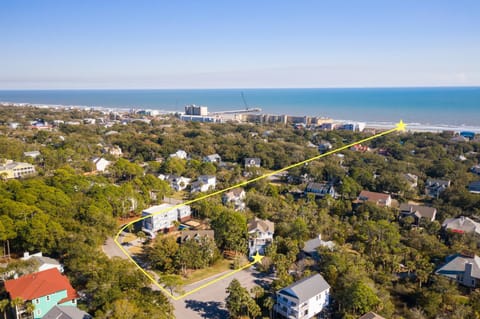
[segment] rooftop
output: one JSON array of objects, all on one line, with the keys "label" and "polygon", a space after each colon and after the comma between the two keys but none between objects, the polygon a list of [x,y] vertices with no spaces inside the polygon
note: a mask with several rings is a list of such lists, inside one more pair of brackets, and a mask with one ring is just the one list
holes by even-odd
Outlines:
[{"label": "rooftop", "polygon": [[26,301],[48,295],[65,290],[67,291],[67,298],[60,302],[76,299],[78,297],[76,292],[71,285],[67,277],[61,274],[55,267],[47,270],[23,276],[16,279],[5,281],[5,288],[8,292],[11,299],[19,297]]},{"label": "rooftop", "polygon": [[324,291],[329,289],[330,286],[319,273],[315,275],[302,279],[285,288],[282,289],[278,292],[281,294],[287,295],[296,299],[299,300],[300,303],[306,301]]}]

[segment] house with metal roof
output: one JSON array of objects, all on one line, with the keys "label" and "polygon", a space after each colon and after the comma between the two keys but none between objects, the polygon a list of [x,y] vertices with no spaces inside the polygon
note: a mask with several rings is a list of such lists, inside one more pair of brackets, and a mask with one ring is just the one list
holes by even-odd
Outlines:
[{"label": "house with metal roof", "polygon": [[61,274],[56,268],[30,274],[14,279],[5,281],[5,290],[8,292],[10,300],[17,298],[21,298],[26,303],[15,306],[14,311],[14,318],[18,319],[22,318],[26,315],[27,311],[25,304],[30,301],[34,306],[33,318],[38,319],[43,318],[55,305],[68,306],[76,306],[77,293],[71,285],[67,277]]},{"label": "house with metal roof", "polygon": [[445,276],[465,286],[473,288],[480,287],[480,257],[475,255],[471,256],[468,256],[460,254],[456,254],[447,258],[447,263],[441,267],[434,273]]},{"label": "house with metal roof", "polygon": [[276,303],[274,307],[275,312],[286,318],[305,319],[313,318],[315,317],[326,309],[329,303],[330,295],[330,286],[320,274],[315,274],[315,275],[308,277],[296,282],[291,285],[280,290],[276,293],[277,299]]}]

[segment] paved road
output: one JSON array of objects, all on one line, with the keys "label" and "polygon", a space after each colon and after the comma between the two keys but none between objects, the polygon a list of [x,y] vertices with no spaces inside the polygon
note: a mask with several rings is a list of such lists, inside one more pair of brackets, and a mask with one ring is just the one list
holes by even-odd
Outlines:
[{"label": "paved road", "polygon": [[[264,286],[272,280],[271,278],[258,273],[253,267],[239,272],[229,277],[225,278],[186,297],[177,301],[172,301],[175,308],[175,317],[178,319],[227,319],[229,314],[225,308],[225,299],[227,296],[226,289],[232,280],[235,278],[240,281],[241,285],[249,290],[256,285]],[[200,284],[196,283],[183,288],[187,292]],[[203,284],[214,278],[210,278],[202,282]]]},{"label": "paved road", "polygon": [[116,244],[113,239],[114,238],[109,237],[106,241],[102,247],[102,249],[106,255],[110,258],[115,257],[119,257],[125,259],[127,259],[127,257],[123,252]]}]

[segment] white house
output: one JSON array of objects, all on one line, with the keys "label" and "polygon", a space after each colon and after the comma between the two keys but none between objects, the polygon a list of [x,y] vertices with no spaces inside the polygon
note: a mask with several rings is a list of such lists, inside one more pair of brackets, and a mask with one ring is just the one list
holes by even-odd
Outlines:
[{"label": "white house", "polygon": [[249,245],[249,257],[251,257],[257,253],[264,255],[265,253],[265,248],[273,241],[274,227],[274,223],[270,221],[260,219],[255,217],[255,219],[248,223]]},{"label": "white house", "polygon": [[261,165],[261,159],[259,158],[245,158],[244,160],[244,164],[245,168],[250,167],[260,167]]},{"label": "white house", "polygon": [[183,222],[189,220],[191,217],[191,210],[190,206],[186,205],[176,207],[173,205],[164,203],[164,204],[153,206],[149,208],[142,211],[142,217],[147,217],[142,220],[142,231],[148,234],[153,238],[155,237],[157,232],[162,231],[168,231],[172,230],[175,226],[175,222]]},{"label": "white house", "polygon": [[35,159],[36,158],[42,154],[38,151],[28,151],[23,153],[25,157],[30,157]]},{"label": "white house", "polygon": [[215,189],[216,185],[216,177],[212,175],[201,175],[196,182],[192,183],[191,187],[191,191],[192,193],[197,192],[204,192]]},{"label": "white house", "polygon": [[162,180],[169,182],[170,186],[176,191],[181,191],[187,188],[187,187],[190,183],[191,179],[189,178],[184,177],[175,175],[166,175],[160,174],[158,177]]},{"label": "white house", "polygon": [[203,158],[203,161],[209,163],[219,163],[221,162],[221,158],[220,155],[215,153],[215,154],[208,155]]},{"label": "white house", "polygon": [[107,168],[111,163],[111,162],[103,158],[97,157],[96,157],[92,160],[95,165],[97,171],[101,172],[105,172]]},{"label": "white house", "polygon": [[246,198],[246,194],[243,188],[236,188],[227,192],[222,195],[222,203],[225,205],[231,203],[234,205],[234,209],[237,210],[241,210],[245,209],[245,205],[244,200]]},{"label": "white house", "polygon": [[305,319],[314,318],[328,306],[329,302],[329,298],[330,286],[319,273],[303,279],[287,287],[282,289],[276,293],[277,299],[274,310],[286,318]]},{"label": "white house", "polygon": [[176,157],[182,159],[187,159],[187,153],[183,150],[176,150],[178,151],[172,154],[170,154],[170,157]]},{"label": "white house", "polygon": [[20,259],[23,260],[34,260],[38,263],[38,267],[37,271],[42,271],[54,268],[58,269],[62,274],[63,272],[63,266],[56,260],[49,257],[47,257],[43,256],[42,252],[37,253],[33,254],[30,255],[29,252],[24,252],[24,256]]}]

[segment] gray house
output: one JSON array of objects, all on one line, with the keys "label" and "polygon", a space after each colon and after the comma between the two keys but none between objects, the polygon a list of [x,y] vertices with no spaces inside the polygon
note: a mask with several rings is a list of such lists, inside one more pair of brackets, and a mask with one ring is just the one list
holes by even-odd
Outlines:
[{"label": "gray house", "polygon": [[400,213],[399,218],[404,218],[410,216],[412,216],[415,220],[416,224],[418,224],[420,219],[424,218],[425,219],[429,221],[434,221],[436,216],[437,211],[436,208],[425,206],[402,203],[400,206]]},{"label": "gray house", "polygon": [[450,180],[429,179],[428,179],[425,184],[425,194],[430,197],[437,198],[438,198],[441,193],[450,186]]},{"label": "gray house", "polygon": [[44,318],[42,319],[93,319],[93,317],[84,311],[81,310],[74,306],[60,306],[56,305],[42,317]]},{"label": "gray house", "polygon": [[330,286],[319,273],[315,275],[302,279],[285,288],[282,289],[276,293],[277,299],[274,309],[276,312],[286,318],[304,319],[313,318],[326,309],[329,303],[329,299]]},{"label": "gray house", "polygon": [[470,183],[468,187],[469,192],[472,193],[476,194],[480,194],[480,181],[477,181]]},{"label": "gray house", "polygon": [[468,256],[457,254],[447,258],[447,263],[437,270],[435,273],[439,275],[442,275],[454,280],[463,285],[471,288],[480,287],[480,257],[476,256]]}]

